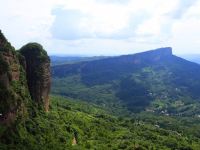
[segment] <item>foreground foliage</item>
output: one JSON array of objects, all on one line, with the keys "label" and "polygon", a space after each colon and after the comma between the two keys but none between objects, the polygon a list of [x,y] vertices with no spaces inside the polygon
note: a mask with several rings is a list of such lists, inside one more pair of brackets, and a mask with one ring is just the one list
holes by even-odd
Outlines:
[{"label": "foreground foliage", "polygon": [[133,114],[122,117],[118,117],[113,115],[105,109],[93,104],[89,104],[78,100],[66,99],[61,97],[53,96],[51,98],[50,113],[45,113],[41,111],[37,111],[31,115],[31,117],[24,122],[17,122],[14,126],[6,128],[1,125],[0,128],[0,149],[4,150],[9,149],[30,149],[28,150],[49,149],[59,150],[66,149],[95,149],[99,150],[124,149],[130,150],[135,149],[170,149],[188,150],[192,149],[197,150],[200,146],[200,118],[193,118],[181,117],[183,118],[165,116],[142,112],[136,115]]}]

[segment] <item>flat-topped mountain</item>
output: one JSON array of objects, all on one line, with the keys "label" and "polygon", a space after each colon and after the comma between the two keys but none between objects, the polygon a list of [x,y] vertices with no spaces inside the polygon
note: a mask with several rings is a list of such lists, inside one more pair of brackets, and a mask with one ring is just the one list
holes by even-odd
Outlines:
[{"label": "flat-topped mountain", "polygon": [[196,115],[194,114],[200,111],[196,107],[193,107],[193,103],[198,103],[199,106],[200,99],[200,95],[199,91],[200,87],[200,66],[194,63],[185,60],[172,54],[172,48],[168,47],[164,48],[161,48],[131,55],[125,55],[97,60],[57,66],[52,67],[53,83],[52,93],[61,94],[70,97],[77,98],[92,102],[106,106],[115,105],[123,105],[130,110],[136,112],[143,110],[157,111],[160,112],[165,111],[172,114],[181,114]]}]

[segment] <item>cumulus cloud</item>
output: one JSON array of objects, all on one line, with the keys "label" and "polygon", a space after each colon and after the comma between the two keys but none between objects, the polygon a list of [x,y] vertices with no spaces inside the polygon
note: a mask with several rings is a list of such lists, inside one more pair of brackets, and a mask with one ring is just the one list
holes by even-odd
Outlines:
[{"label": "cumulus cloud", "polygon": [[186,13],[188,9],[194,5],[196,5],[194,4],[198,1],[196,0],[189,1],[187,0],[179,0],[179,4],[175,10],[176,11],[171,12],[171,16],[175,19],[180,19],[184,14],[185,13]]},{"label": "cumulus cloud", "polygon": [[[159,38],[161,35],[165,40],[170,36],[171,28],[173,24],[174,20],[173,19],[180,17],[186,9],[190,7],[195,2],[187,2],[178,0],[164,1],[153,0],[153,1],[142,0],[138,1],[132,0],[123,1],[124,5],[115,5],[115,3],[121,3],[122,1],[118,0],[107,1],[103,1],[99,4],[99,0],[96,0],[87,5],[75,5],[72,1],[69,6],[65,8],[59,8],[53,13],[56,19],[55,20],[52,27],[52,35],[63,40],[71,40],[83,38],[103,38],[120,39],[124,39],[131,38],[137,36],[141,37],[141,36],[149,38],[149,36],[155,37],[156,35]],[[79,11],[78,15],[75,11]],[[74,11],[70,10],[72,7]]]},{"label": "cumulus cloud", "polygon": [[96,0],[96,2],[103,3],[109,3],[114,4],[112,3],[117,4],[126,4],[130,2],[130,0]]},{"label": "cumulus cloud", "polygon": [[62,8],[60,9],[54,9],[52,14],[56,17],[55,18],[54,22],[51,28],[51,32],[54,38],[59,39],[71,40],[83,38],[89,36],[91,36],[89,31],[87,31],[83,30],[82,25],[87,18],[87,16],[84,16],[80,11],[76,10],[63,10]]},{"label": "cumulus cloud", "polygon": [[18,48],[27,42],[34,41],[40,42],[51,53],[59,53],[104,54],[112,54],[133,53],[139,50],[147,50],[153,48],[167,46],[174,46],[174,53],[189,53],[189,46],[191,46],[193,52],[197,52],[200,48],[199,42],[200,8],[200,0],[195,0],[191,1],[187,0],[169,0],[167,1],[157,0],[75,0],[24,0],[7,0],[1,2],[0,9],[0,27],[11,42]]},{"label": "cumulus cloud", "polygon": [[143,22],[148,18],[148,14],[144,12],[143,14],[139,13],[131,13],[123,12],[116,10],[119,8],[115,8],[114,12],[113,13],[109,13],[110,9],[108,8],[106,12],[102,13],[101,14],[101,10],[93,13],[94,14],[88,13],[84,13],[79,10],[75,9],[76,10],[72,10],[61,8],[56,8],[56,9],[52,11],[52,13],[55,17],[54,21],[51,28],[51,32],[53,37],[57,39],[64,40],[74,40],[86,38],[98,38],[103,39],[101,38],[110,39],[126,39],[134,36],[135,34],[135,29]]}]

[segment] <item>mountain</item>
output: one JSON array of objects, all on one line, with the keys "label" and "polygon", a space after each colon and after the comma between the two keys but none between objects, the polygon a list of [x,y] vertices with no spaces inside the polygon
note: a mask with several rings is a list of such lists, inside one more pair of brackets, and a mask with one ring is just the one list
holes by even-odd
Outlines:
[{"label": "mountain", "polygon": [[44,105],[45,111],[48,111],[49,107],[49,96],[51,84],[50,64],[50,59],[46,52],[40,44],[36,43],[29,43],[21,48],[19,52],[20,52],[21,56],[22,54],[25,58],[25,62],[26,66],[25,68],[27,77],[27,81],[30,93],[32,100],[33,100],[40,104]]},{"label": "mountain", "polygon": [[27,88],[26,75],[22,66],[20,62],[24,58],[22,57],[19,52],[18,54],[0,31],[0,114],[1,114],[0,118],[0,122],[8,124],[16,119],[17,116],[25,116],[27,113],[25,105],[27,105],[28,101],[30,100],[29,95]]},{"label": "mountain", "polygon": [[186,54],[188,55],[184,54],[186,55],[180,55],[181,57],[192,62],[194,62],[200,64],[200,54]]},{"label": "mountain", "polygon": [[42,47],[42,46],[36,43],[30,43],[22,47],[19,51],[15,51],[15,50],[0,31],[0,98],[0,123],[9,125],[16,121],[18,118],[27,116],[33,112],[28,111],[32,104],[40,107],[48,111],[49,103],[49,98],[48,98],[50,90],[50,60],[46,52]]},{"label": "mountain", "polygon": [[33,150],[61,150],[65,149],[74,150],[86,150],[90,149],[103,150],[117,149],[130,150],[166,149],[179,150],[198,150],[200,146],[200,118],[198,114],[199,100],[199,96],[197,91],[199,83],[199,66],[172,55],[172,48],[164,48],[139,54],[85,61],[79,61],[76,63],[52,67],[53,79],[53,86],[52,93],[66,96],[64,97],[53,95],[49,96],[51,85],[50,60],[46,52],[40,44],[36,43],[29,43],[24,46],[18,51],[14,49],[0,31],[0,150],[7,150],[13,149],[18,150],[26,149]]},{"label": "mountain", "polygon": [[66,64],[70,64],[84,61],[96,60],[104,58],[106,58],[106,56],[96,56],[92,57],[76,56],[50,56],[51,62],[51,66]]},{"label": "mountain", "polygon": [[125,109],[131,112],[151,111],[158,113],[163,113],[167,115],[184,115],[195,116],[200,114],[199,108],[200,96],[199,90],[200,88],[200,66],[196,64],[183,59],[172,54],[172,48],[168,47],[131,55],[127,55],[77,63],[73,64],[60,65],[52,67],[52,74],[53,78],[52,83],[52,94],[60,94],[72,98],[76,98],[100,105],[109,108],[114,112],[120,112],[120,109],[124,110]]}]

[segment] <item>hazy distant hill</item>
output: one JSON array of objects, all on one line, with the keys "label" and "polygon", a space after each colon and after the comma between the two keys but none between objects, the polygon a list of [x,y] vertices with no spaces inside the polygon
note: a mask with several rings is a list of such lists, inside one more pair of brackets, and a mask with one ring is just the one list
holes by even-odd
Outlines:
[{"label": "hazy distant hill", "polygon": [[64,64],[70,64],[79,62],[83,61],[96,60],[104,58],[106,58],[106,56],[93,56],[89,57],[83,56],[50,56],[51,62],[51,66],[59,65]]},{"label": "hazy distant hill", "polygon": [[53,82],[52,93],[59,94],[74,98],[77,98],[94,103],[107,107],[119,109],[122,106],[133,112],[137,112],[145,110],[161,113],[165,113],[167,115],[196,115],[200,112],[198,108],[200,100],[200,91],[199,93],[200,85],[200,66],[196,64],[173,55],[171,48],[163,48],[136,54],[120,56],[91,61],[87,61],[73,64],[61,65],[52,67]]},{"label": "hazy distant hill", "polygon": [[180,55],[181,57],[187,60],[200,64],[200,54],[190,54],[186,55]]}]

